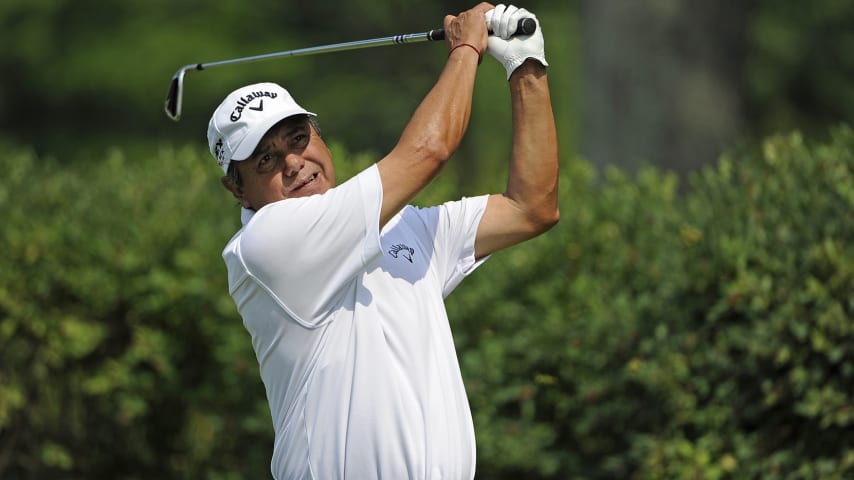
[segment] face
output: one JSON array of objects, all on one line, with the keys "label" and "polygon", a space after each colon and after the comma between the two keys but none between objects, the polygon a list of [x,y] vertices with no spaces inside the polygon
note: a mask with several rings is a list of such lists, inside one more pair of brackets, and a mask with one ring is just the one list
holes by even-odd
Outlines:
[{"label": "face", "polygon": [[223,183],[240,201],[242,206],[256,211],[267,204],[290,198],[295,198],[324,193],[335,186],[334,168],[330,152],[326,145],[308,121],[308,117],[300,116],[285,119],[270,129],[261,140],[252,155],[244,161],[235,162],[242,184],[238,188],[228,176],[222,178]]}]

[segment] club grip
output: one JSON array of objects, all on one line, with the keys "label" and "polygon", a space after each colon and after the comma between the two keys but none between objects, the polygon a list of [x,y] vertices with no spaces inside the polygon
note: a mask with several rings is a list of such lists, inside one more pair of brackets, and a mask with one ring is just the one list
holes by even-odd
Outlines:
[{"label": "club grip", "polygon": [[[527,17],[519,20],[517,26],[514,36],[519,35],[531,35],[536,31],[537,23],[533,18]],[[431,30],[428,35],[429,40],[434,41],[445,40],[445,34],[444,29],[437,29],[435,30]],[[488,34],[492,35],[491,30]]]}]

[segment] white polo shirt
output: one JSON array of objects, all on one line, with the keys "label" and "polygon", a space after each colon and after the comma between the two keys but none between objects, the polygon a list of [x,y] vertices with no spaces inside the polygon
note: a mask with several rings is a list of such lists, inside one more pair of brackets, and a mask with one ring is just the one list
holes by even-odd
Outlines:
[{"label": "white polo shirt", "polygon": [[254,214],[244,209],[244,227],[231,239],[222,254],[228,268],[229,288],[253,342],[274,422],[275,442],[271,468],[274,477],[282,479],[453,479],[474,478],[475,450],[473,424],[443,300],[481,262],[474,259],[474,236],[486,206],[486,196],[464,199],[429,208],[406,207],[378,232],[382,193],[378,170],[374,165],[326,194],[282,201],[264,207]]}]

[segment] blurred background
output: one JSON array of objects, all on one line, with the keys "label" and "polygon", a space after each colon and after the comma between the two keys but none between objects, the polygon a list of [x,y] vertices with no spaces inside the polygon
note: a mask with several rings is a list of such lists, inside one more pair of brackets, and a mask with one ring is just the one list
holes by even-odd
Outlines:
[{"label": "blurred background", "polygon": [[[854,478],[854,217],[854,81],[854,3],[846,0],[704,2],[697,0],[534,0],[523,6],[537,15],[543,28],[561,153],[561,223],[547,235],[497,255],[448,299],[448,308],[475,421],[478,445],[478,479],[651,478]],[[0,4],[0,146],[0,210],[3,220],[0,266],[0,479],[235,479],[268,477],[273,429],[249,338],[229,296],[220,251],[239,226],[238,206],[221,186],[204,138],[209,114],[228,92],[249,82],[274,81],[285,85],[302,105],[317,113],[342,181],[390,151],[409,117],[434,82],[446,58],[446,46],[423,43],[284,59],[186,73],[182,121],[169,121],[162,108],[171,77],[182,65],[428,30],[471,5],[448,1],[255,2],[8,0]],[[480,68],[469,132],[447,170],[416,202],[427,205],[504,188],[511,132],[509,94],[502,66],[487,58]]]}]

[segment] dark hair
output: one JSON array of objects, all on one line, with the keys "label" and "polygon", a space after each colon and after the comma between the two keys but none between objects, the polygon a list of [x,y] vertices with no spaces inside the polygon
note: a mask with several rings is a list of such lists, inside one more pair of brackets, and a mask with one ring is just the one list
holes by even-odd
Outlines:
[{"label": "dark hair", "polygon": [[[242,190],[242,180],[240,176],[239,172],[236,166],[237,162],[231,161],[229,164],[226,175],[228,176],[232,183],[236,186],[238,190]],[[319,137],[321,137],[321,130],[318,122],[317,121],[316,117],[307,115],[309,123]]]},{"label": "dark hair", "polygon": [[308,120],[311,125],[317,134],[317,136],[322,138],[321,130],[318,122],[315,116],[309,116]]},{"label": "dark hair", "polygon": [[230,180],[235,186],[238,190],[242,190],[242,180],[238,171],[236,167],[237,162],[231,161],[229,164],[227,171],[227,176]]}]

